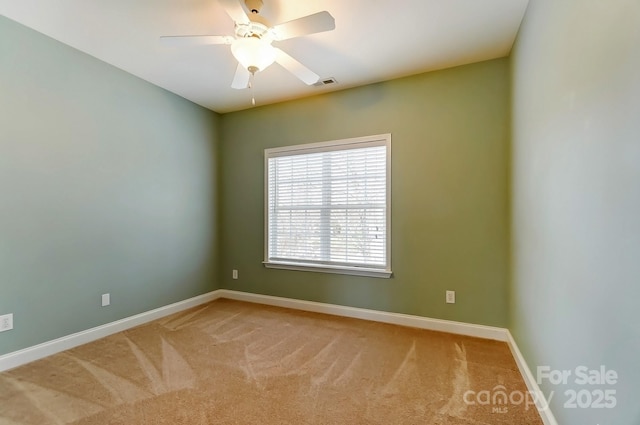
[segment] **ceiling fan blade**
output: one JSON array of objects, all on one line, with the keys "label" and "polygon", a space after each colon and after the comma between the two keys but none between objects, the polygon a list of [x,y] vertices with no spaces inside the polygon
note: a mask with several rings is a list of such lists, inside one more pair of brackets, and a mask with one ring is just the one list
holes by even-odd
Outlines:
[{"label": "ceiling fan blade", "polygon": [[227,13],[235,23],[248,24],[250,23],[249,17],[246,14],[242,6],[238,0],[218,0],[221,5],[225,9]]},{"label": "ceiling fan blade", "polygon": [[301,80],[308,85],[312,85],[319,80],[319,76],[295,59],[280,49],[278,48],[274,48],[276,55],[276,61],[282,66]]},{"label": "ceiling fan blade", "polygon": [[248,88],[250,76],[250,72],[239,63],[236,70],[232,84],[232,88],[237,89],[244,89]]},{"label": "ceiling fan blade", "polygon": [[200,36],[164,36],[160,37],[160,42],[164,45],[172,47],[191,46],[222,44],[230,44],[236,39],[231,36],[209,35],[202,35]]},{"label": "ceiling fan blade", "polygon": [[272,32],[275,40],[283,40],[310,34],[328,31],[335,29],[335,20],[329,12],[323,11],[277,25],[272,28]]}]

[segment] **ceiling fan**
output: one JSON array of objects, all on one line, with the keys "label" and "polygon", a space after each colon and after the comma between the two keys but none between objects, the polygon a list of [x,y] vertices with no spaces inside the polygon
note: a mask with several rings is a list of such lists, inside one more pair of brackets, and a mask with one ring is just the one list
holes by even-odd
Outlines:
[{"label": "ceiling fan", "polygon": [[254,74],[265,69],[275,61],[308,85],[316,83],[319,79],[318,75],[279,48],[272,46],[272,42],[279,41],[335,29],[335,20],[329,12],[323,11],[276,25],[272,26],[259,14],[263,4],[263,0],[243,0],[251,15],[246,14],[239,0],[218,0],[235,23],[235,36],[225,35],[201,35],[167,36],[161,37],[161,42],[166,45],[177,46],[186,46],[216,44],[230,45],[232,54],[239,61],[231,87],[237,89],[244,89],[251,86],[250,81]]}]

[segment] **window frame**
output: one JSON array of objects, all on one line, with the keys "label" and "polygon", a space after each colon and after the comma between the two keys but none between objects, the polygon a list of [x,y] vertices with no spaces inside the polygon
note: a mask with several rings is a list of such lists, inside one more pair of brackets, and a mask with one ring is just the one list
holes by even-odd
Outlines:
[{"label": "window frame", "polygon": [[[391,262],[391,171],[391,133],[352,138],[272,148],[264,149],[264,255],[263,264],[266,268],[329,273],[384,278],[392,277]],[[386,223],[385,236],[385,268],[330,264],[321,264],[290,261],[277,261],[269,260],[269,169],[269,159],[276,157],[344,150],[357,146],[361,148],[379,146],[386,146],[386,180],[385,219]]]}]

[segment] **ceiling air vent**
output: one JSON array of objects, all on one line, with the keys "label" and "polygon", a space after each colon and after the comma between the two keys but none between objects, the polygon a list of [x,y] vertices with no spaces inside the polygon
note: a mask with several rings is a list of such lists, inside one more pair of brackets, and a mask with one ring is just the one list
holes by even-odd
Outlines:
[{"label": "ceiling air vent", "polygon": [[319,79],[316,83],[312,84],[315,86],[322,86],[334,84],[337,84],[337,82],[334,77],[329,77],[327,78],[323,78]]}]

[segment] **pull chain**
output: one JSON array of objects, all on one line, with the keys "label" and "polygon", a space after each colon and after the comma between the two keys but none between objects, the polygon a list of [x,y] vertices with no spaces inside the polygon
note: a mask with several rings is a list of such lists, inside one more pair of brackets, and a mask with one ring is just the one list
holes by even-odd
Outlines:
[{"label": "pull chain", "polygon": [[250,76],[249,85],[250,91],[251,89],[251,95],[252,99],[251,100],[252,106],[256,106],[255,97],[253,85],[253,79],[255,74],[252,72]]}]

